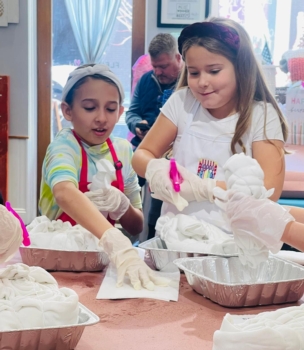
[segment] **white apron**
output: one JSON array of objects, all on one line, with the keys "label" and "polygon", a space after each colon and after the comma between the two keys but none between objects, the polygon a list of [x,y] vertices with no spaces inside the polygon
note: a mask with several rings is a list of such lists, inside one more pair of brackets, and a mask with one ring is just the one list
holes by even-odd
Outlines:
[{"label": "white apron", "polygon": [[[197,100],[193,106],[191,112],[188,117],[189,118],[185,130],[182,135],[177,149],[173,151],[173,156],[179,164],[183,166],[189,171],[202,177],[214,178],[220,181],[225,181],[223,166],[227,160],[232,154],[230,147],[233,134],[225,134],[214,136],[209,136],[216,133],[212,133],[212,125],[210,130],[205,130],[202,133],[192,130],[193,119],[199,108],[200,104]],[[175,215],[180,213],[188,215],[192,215],[213,224],[226,231],[230,231],[220,209],[215,205],[206,200],[202,202],[193,201],[181,212],[179,212],[173,204],[163,202],[162,215],[172,211]],[[238,118],[235,115],[233,119]]]}]

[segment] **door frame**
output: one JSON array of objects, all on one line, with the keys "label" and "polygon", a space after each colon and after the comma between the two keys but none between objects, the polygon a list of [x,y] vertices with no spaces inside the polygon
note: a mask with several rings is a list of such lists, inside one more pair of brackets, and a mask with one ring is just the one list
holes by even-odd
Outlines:
[{"label": "door frame", "polygon": [[51,130],[51,109],[52,83],[51,78],[52,56],[52,0],[37,0],[37,125],[37,197],[39,200],[40,192],[40,187],[42,166],[47,148],[50,142]]}]

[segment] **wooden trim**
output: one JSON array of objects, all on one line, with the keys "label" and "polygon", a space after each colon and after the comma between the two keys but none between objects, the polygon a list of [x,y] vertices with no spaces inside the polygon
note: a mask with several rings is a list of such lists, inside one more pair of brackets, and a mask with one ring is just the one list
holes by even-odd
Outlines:
[{"label": "wooden trim", "polygon": [[4,199],[7,200],[8,180],[8,144],[9,122],[9,111],[10,77],[8,76],[0,76],[0,190]]},{"label": "wooden trim", "polygon": [[145,53],[145,22],[146,0],[133,0],[133,4],[132,27],[132,52],[131,65],[133,66],[136,61],[139,57]]},{"label": "wooden trim", "polygon": [[38,82],[38,124],[37,147],[38,152],[37,157],[37,194],[39,199],[40,192],[41,172],[43,161],[46,151],[51,139],[51,109],[52,83],[51,78],[52,56],[52,0],[37,0],[37,48]]},{"label": "wooden trim", "polygon": [[7,138],[12,139],[25,140],[29,139],[29,136],[21,136],[13,135],[9,135],[9,137]]},{"label": "wooden trim", "polygon": [[29,136],[21,136],[13,135],[9,135],[9,139],[29,139]]}]

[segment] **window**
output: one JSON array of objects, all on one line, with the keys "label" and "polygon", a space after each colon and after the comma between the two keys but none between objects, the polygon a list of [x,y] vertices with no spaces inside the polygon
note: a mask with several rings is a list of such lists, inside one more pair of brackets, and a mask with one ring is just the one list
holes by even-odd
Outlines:
[{"label": "window", "polygon": [[[57,0],[53,0],[53,53],[52,76],[52,97],[51,140],[62,127],[69,127],[71,124],[64,119],[60,109],[61,94],[69,73],[84,62],[74,34],[72,26],[68,13],[67,1]],[[122,0],[117,13],[115,22],[107,44],[102,54],[102,58],[98,63],[106,64],[120,79],[124,88],[126,98],[124,102],[125,109],[126,111],[130,103],[131,79],[131,62],[132,36],[132,10],[133,0]],[[114,129],[113,134],[120,137],[126,138],[128,134],[128,129],[125,123],[125,115],[123,114]]]},{"label": "window", "polygon": [[266,40],[269,47],[273,63],[276,67],[276,87],[283,87],[289,84],[288,75],[281,71],[279,64],[283,54],[287,51],[296,47],[300,40],[301,36],[304,36],[304,0],[219,0],[219,16],[230,18],[242,24],[247,31],[251,38],[256,54],[260,56],[264,47]]}]

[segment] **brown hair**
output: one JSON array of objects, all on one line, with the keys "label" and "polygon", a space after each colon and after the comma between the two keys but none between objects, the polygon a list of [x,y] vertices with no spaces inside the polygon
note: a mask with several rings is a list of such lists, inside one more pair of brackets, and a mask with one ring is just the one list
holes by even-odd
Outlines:
[{"label": "brown hair", "polygon": [[[274,98],[268,88],[264,79],[262,71],[255,57],[250,39],[244,28],[239,24],[232,20],[223,18],[211,18],[207,21],[234,29],[238,33],[240,41],[239,48],[237,52],[233,50],[226,44],[216,39],[208,37],[200,37],[196,36],[185,41],[182,48],[182,56],[184,60],[188,49],[194,45],[203,47],[213,53],[221,55],[228,59],[233,64],[235,72],[237,85],[237,104],[236,109],[239,115],[234,135],[231,142],[231,150],[234,155],[236,152],[236,144],[239,144],[244,152],[246,153],[245,147],[241,139],[248,129],[251,123],[253,104],[254,101],[260,101],[264,103],[264,111],[265,115],[264,122],[264,134],[266,139],[271,142],[267,137],[266,133],[267,111],[267,103],[270,103],[276,111],[280,120],[284,141],[286,141],[288,134],[288,128],[285,119]],[[187,75],[188,74],[186,65],[184,65],[177,86],[177,90],[183,87],[188,86]]]}]

